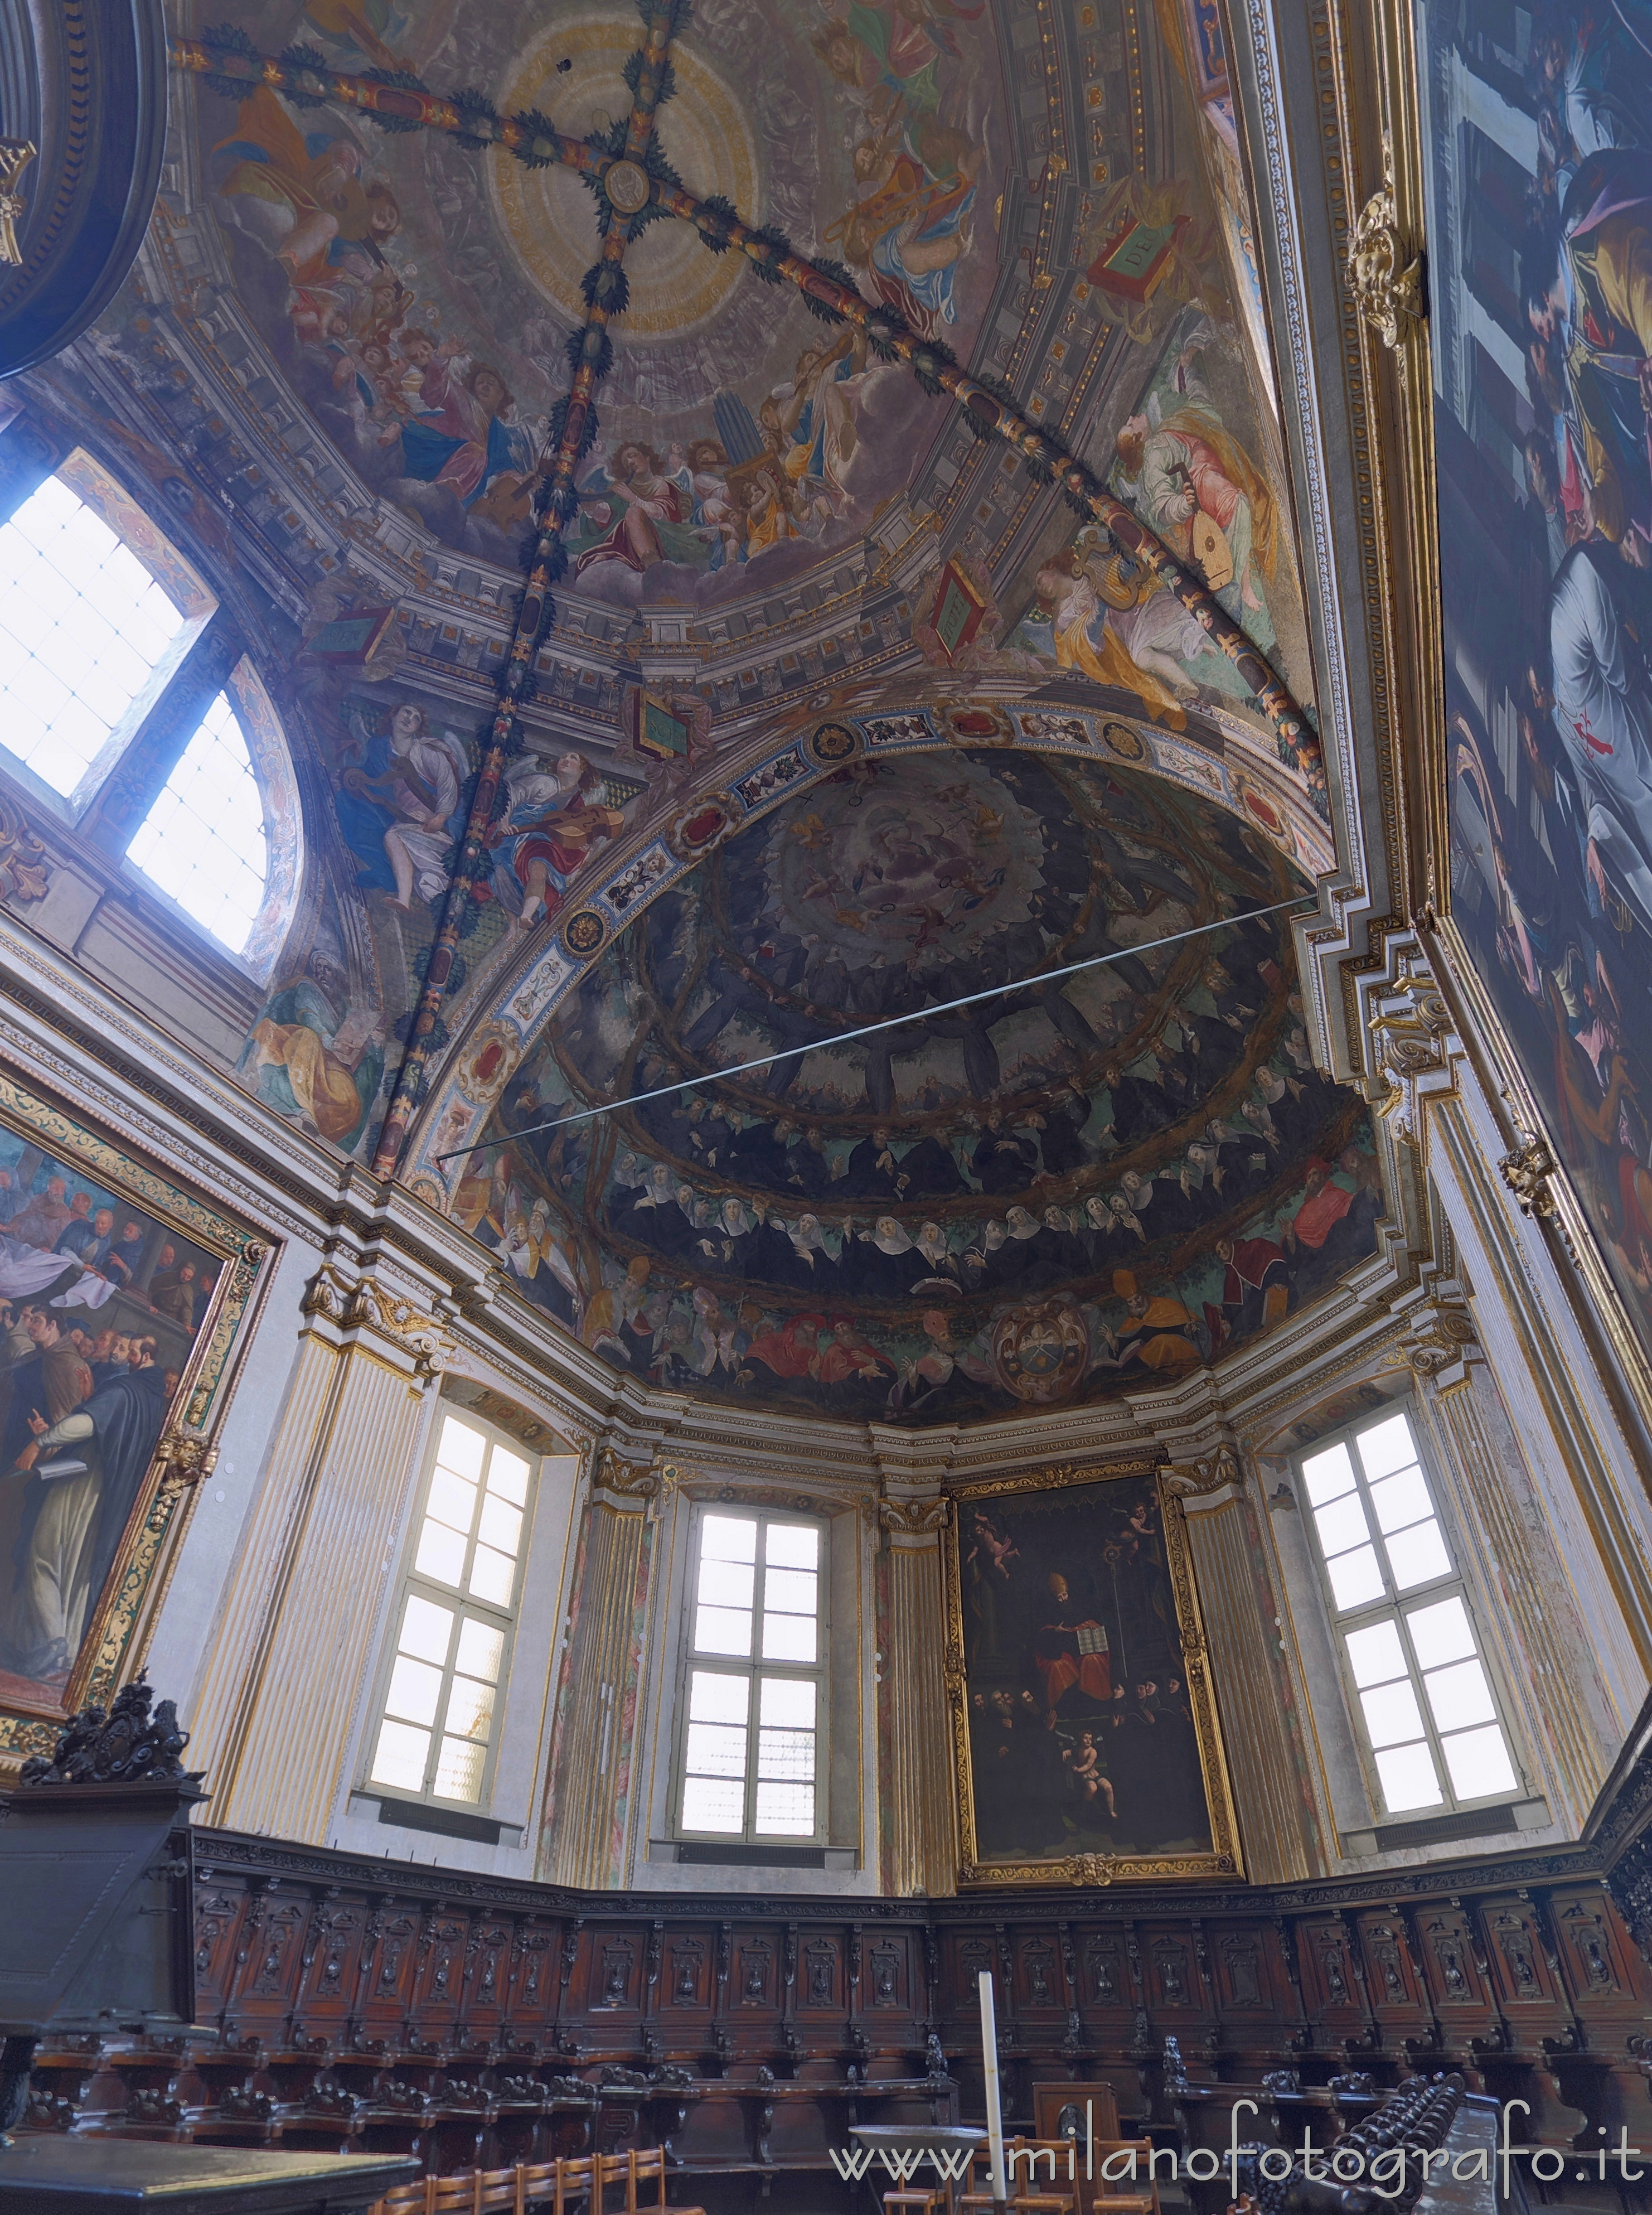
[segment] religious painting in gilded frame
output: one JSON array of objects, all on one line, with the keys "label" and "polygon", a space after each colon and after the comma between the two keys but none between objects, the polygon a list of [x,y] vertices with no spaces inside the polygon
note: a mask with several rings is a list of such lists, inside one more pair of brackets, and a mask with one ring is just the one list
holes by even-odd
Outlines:
[{"label": "religious painting in gilded frame", "polygon": [[0,1071],[0,1764],[52,1750],[64,1717],[92,1700],[104,1703],[136,1668],[171,1573],[195,1485],[210,1468],[211,1438],[228,1400],[233,1356],[266,1272],[269,1247],[217,1207],[174,1182],[92,1128]]},{"label": "religious painting in gilded frame", "polygon": [[[1397,138],[1399,232],[1427,236],[1427,319],[1414,325],[1395,310],[1412,384],[1408,418],[1413,491],[1435,526],[1438,604],[1422,600],[1420,637],[1439,636],[1444,667],[1426,678],[1441,700],[1427,783],[1442,800],[1432,823],[1429,869],[1457,989],[1508,1089],[1513,1181],[1539,1213],[1556,1211],[1564,1240],[1637,1393],[1652,1389],[1652,466],[1649,466],[1645,328],[1634,311],[1632,273],[1652,250],[1652,158],[1643,120],[1652,100],[1652,60],[1627,11],[1563,0],[1533,14],[1512,56],[1493,49],[1472,15],[1441,0],[1417,0],[1393,25],[1400,83],[1418,103]],[[1502,260],[1490,294],[1485,242],[1496,235]]]},{"label": "religious painting in gilded frame", "polygon": [[964,1882],[969,1885],[1238,1879],[1243,1873],[1231,1791],[1208,1672],[1180,1502],[1150,1462],[1141,1459],[1108,1468],[1063,1468],[964,1486],[956,1490],[946,1565],[954,1647],[963,1663],[951,1694]]}]

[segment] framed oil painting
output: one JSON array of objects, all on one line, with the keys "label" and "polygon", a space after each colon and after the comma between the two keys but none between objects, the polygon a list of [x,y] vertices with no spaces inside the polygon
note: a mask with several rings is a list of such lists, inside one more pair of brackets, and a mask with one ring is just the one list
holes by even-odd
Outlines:
[{"label": "framed oil painting", "polygon": [[1208,1676],[1180,1506],[1148,1463],[1140,1461],[1111,1469],[1055,1470],[959,1488],[948,1550],[949,1600],[964,1680],[952,1711],[964,1882],[983,1884],[1238,1878],[1242,1873],[1232,1800]]},{"label": "framed oil painting", "polygon": [[0,1072],[0,1760],[51,1750],[62,1717],[90,1700],[104,1701],[138,1663],[144,1629],[162,1597],[193,1484],[207,1467],[208,1440],[225,1402],[233,1353],[260,1284],[269,1249],[242,1225]]},{"label": "framed oil painting", "polygon": [[1416,0],[1411,14],[1429,273],[1433,446],[1438,507],[1450,929],[1465,954],[1466,988],[1502,1036],[1566,1185],[1594,1237],[1577,1241],[1585,1270],[1633,1371],[1652,1362],[1652,480],[1647,314],[1633,276],[1652,250],[1652,55],[1637,9],[1564,0],[1531,12],[1453,0]]}]

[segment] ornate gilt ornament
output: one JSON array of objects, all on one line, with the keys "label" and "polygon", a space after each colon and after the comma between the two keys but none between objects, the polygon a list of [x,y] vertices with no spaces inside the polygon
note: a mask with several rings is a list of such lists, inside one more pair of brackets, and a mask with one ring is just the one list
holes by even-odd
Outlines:
[{"label": "ornate gilt ornament", "polygon": [[611,1445],[602,1448],[592,1488],[639,1504],[653,1500],[661,1494],[661,1476],[648,1464],[626,1461]]},{"label": "ornate gilt ornament", "polygon": [[23,259],[15,228],[27,213],[27,205],[16,188],[24,170],[37,158],[38,148],[33,142],[0,138],[0,264],[21,267]]},{"label": "ornate gilt ornament", "polygon": [[1355,225],[1347,264],[1349,281],[1362,316],[1390,349],[1398,347],[1412,323],[1420,322],[1425,315],[1423,258],[1419,252],[1408,255],[1399,236],[1394,192],[1392,142],[1384,135],[1384,183],[1365,205]]},{"label": "ornate gilt ornament", "polygon": [[1542,1218],[1554,1215],[1557,1206],[1548,1181],[1558,1167],[1545,1139],[1539,1134],[1527,1132],[1523,1144],[1500,1158],[1498,1167],[1502,1177],[1514,1196],[1521,1212],[1529,1218]]},{"label": "ornate gilt ornament", "polygon": [[1069,1857],[1062,1865],[1062,1872],[1068,1881],[1075,1887],[1101,1889],[1112,1884],[1118,1864],[1115,1857],[1092,1854],[1082,1854]]},{"label": "ornate gilt ornament", "polygon": [[433,1321],[407,1301],[389,1294],[370,1277],[352,1282],[330,1263],[321,1265],[301,1302],[301,1312],[308,1317],[322,1317],[343,1330],[370,1329],[391,1341],[413,1356],[415,1374],[423,1381],[439,1376],[454,1347]]},{"label": "ornate gilt ornament", "polygon": [[1373,1065],[1387,1083],[1388,1095],[1379,1103],[1379,1113],[1392,1121],[1398,1136],[1415,1147],[1422,1144],[1423,1101],[1426,1095],[1453,1089],[1447,1040],[1453,1027],[1450,1012],[1426,964],[1411,949],[1405,950],[1394,986],[1374,997],[1368,1025],[1374,1040]]}]

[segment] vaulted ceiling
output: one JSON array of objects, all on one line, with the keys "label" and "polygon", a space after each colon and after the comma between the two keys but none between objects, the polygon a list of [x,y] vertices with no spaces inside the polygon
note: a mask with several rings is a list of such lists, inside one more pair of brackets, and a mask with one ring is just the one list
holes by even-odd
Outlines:
[{"label": "vaulted ceiling", "polygon": [[[303,799],[308,870],[297,923],[248,1019],[242,1082],[314,1136],[404,1177],[500,1250],[503,1273],[609,1358],[663,1382],[912,1420],[1111,1389],[1153,1365],[1129,1308],[1159,1299],[1167,1370],[1212,1357],[1306,1298],[1376,1214],[1360,1108],[1307,1066],[1285,918],[1139,955],[1137,942],[1290,897],[1332,862],[1303,611],[1233,107],[1208,1],[696,0],[694,8],[468,6],[453,0],[210,0],[182,7],[163,197],[137,279],[95,340],[105,438],[167,494],[192,549],[205,541],[285,724]],[[831,1033],[1117,943],[1123,962],[881,1046],[832,1045]],[[544,1140],[511,1136],[529,1118],[803,1044],[816,1024],[821,1053]],[[1336,1234],[1239,1284],[1215,1237],[1285,1242],[1316,1157]],[[1055,1316],[1051,1351],[1017,1353],[993,1318],[1042,1306]]]}]

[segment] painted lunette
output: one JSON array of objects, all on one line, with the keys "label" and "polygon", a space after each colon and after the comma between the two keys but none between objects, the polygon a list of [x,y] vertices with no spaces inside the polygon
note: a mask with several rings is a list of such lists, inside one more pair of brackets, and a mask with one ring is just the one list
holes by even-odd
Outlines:
[{"label": "painted lunette", "polygon": [[[694,225],[714,251],[731,246],[768,267],[835,316],[870,332],[928,385],[946,390],[960,402],[982,434],[1001,438],[1036,468],[1047,469],[1074,501],[1109,528],[1123,549],[1166,586],[1238,669],[1277,734],[1300,760],[1319,765],[1322,750],[1306,715],[1239,626],[1151,528],[1077,459],[1015,407],[948,359],[945,350],[918,338],[890,310],[866,303],[857,291],[768,235],[658,177],[650,177],[650,199],[666,212]],[[244,80],[312,100],[333,99],[367,114],[395,119],[390,127],[436,129],[497,145],[533,165],[557,162],[600,179],[616,159],[530,118],[490,118],[426,92],[392,88],[367,77],[295,66],[277,58],[228,55],[199,40],[176,40],[172,48],[175,65],[193,71]]]}]

